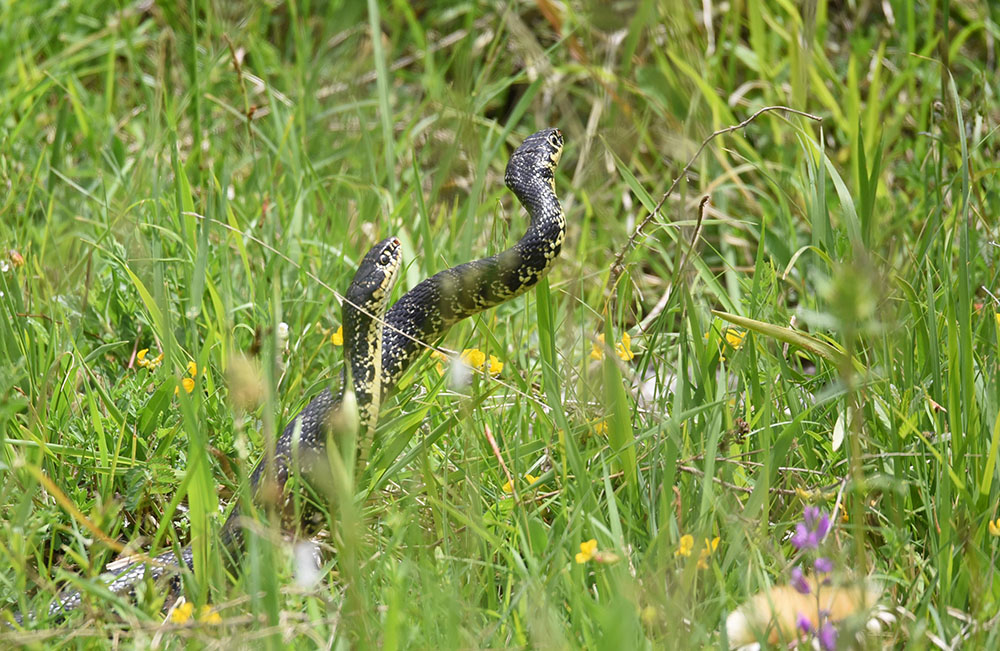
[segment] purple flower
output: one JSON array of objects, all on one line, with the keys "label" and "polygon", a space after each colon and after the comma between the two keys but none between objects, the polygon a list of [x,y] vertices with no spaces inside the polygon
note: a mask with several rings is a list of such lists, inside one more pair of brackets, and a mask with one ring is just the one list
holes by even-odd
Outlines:
[{"label": "purple flower", "polygon": [[809,618],[803,613],[799,612],[797,616],[797,626],[802,632],[807,634],[812,631],[812,624]]},{"label": "purple flower", "polygon": [[815,559],[814,566],[815,570],[820,573],[830,573],[833,569],[833,564],[831,560],[825,557],[820,556]]},{"label": "purple flower", "polygon": [[796,566],[791,570],[791,584],[800,594],[809,594],[811,590],[809,583],[805,578],[801,569]]},{"label": "purple flower", "polygon": [[817,507],[807,506],[804,512],[804,520],[807,527],[816,534],[821,541],[824,538],[830,529],[830,520],[828,515]]},{"label": "purple flower", "polygon": [[818,542],[815,538],[803,523],[797,523],[795,531],[791,538],[791,542],[793,546],[800,550],[806,548],[813,548],[818,546]]},{"label": "purple flower", "polygon": [[821,647],[825,651],[833,651],[836,649],[837,635],[837,631],[833,624],[827,619],[820,628],[817,636]]},{"label": "purple flower", "polygon": [[816,549],[829,531],[830,527],[830,521],[829,516],[817,507],[807,506],[804,511],[804,521],[796,524],[795,532],[791,538],[791,543],[798,549]]}]

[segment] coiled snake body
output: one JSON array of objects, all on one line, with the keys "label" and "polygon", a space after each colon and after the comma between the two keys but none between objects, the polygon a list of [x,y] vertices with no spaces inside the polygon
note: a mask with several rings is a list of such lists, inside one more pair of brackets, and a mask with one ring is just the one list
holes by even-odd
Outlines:
[{"label": "coiled snake body", "polygon": [[[559,253],[565,236],[565,218],[555,192],[554,175],[564,144],[559,129],[545,129],[530,136],[513,152],[506,168],[505,183],[529,213],[530,222],[526,232],[508,251],[448,268],[419,283],[385,311],[387,301],[400,267],[400,243],[395,237],[381,241],[365,256],[347,293],[343,313],[346,358],[358,407],[360,435],[367,440],[375,426],[382,397],[391,391],[404,372],[429,343],[433,343],[458,321],[517,297],[535,285],[548,270]],[[273,465],[261,461],[250,476],[251,494],[256,494],[271,467],[278,488],[285,486],[294,458],[300,465],[295,469],[308,477],[310,459],[324,459],[329,417],[340,409],[342,397],[325,388],[286,426],[276,443]],[[180,569],[177,555],[172,551],[156,556],[154,565],[138,562],[127,567],[110,582],[108,589],[117,595],[128,591],[148,575],[155,579]],[[243,536],[236,507],[221,530],[221,543],[230,550],[241,544]],[[74,590],[51,604],[48,615],[54,616],[77,608],[82,596]],[[194,566],[191,546],[181,549],[180,561],[190,567]],[[342,374],[342,388],[348,379]]]}]

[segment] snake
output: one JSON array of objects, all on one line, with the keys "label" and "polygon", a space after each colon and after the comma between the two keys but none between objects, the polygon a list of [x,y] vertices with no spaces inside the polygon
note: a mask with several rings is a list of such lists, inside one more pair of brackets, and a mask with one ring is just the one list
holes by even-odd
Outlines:
[{"label": "snake", "polygon": [[[565,143],[560,129],[547,128],[528,136],[509,158],[503,180],[529,215],[529,224],[522,237],[509,248],[494,255],[452,266],[418,283],[388,308],[388,300],[401,268],[401,245],[398,237],[385,238],[364,256],[342,302],[345,360],[339,396],[326,387],[289,421],[276,442],[273,457],[265,455],[249,476],[250,492],[257,499],[266,481],[273,481],[279,492],[283,529],[296,524],[287,521],[292,491],[282,491],[293,471],[307,477],[323,468],[331,420],[340,410],[350,387],[357,407],[357,430],[364,445],[374,432],[382,400],[392,393],[401,377],[417,358],[459,321],[518,297],[536,285],[553,266],[566,236],[566,221],[555,187],[555,173]],[[152,563],[141,560],[122,569],[107,586],[113,594],[125,594],[147,577],[154,579],[177,574],[182,565],[193,568],[193,548],[187,545],[178,554],[170,550],[155,557]],[[244,539],[240,508],[235,507],[220,531],[220,543],[227,549],[238,549]],[[49,607],[49,616],[59,618],[80,606],[82,594],[73,590],[59,596]],[[297,516],[308,518],[316,514],[307,510]],[[20,624],[24,618],[17,612],[13,617]],[[364,462],[363,450],[358,461]]]}]

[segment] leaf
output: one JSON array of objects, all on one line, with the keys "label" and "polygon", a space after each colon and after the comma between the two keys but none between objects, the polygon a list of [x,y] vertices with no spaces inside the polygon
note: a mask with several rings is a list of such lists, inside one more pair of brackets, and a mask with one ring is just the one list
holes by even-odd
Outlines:
[{"label": "leaf", "polygon": [[[818,355],[839,366],[845,359],[845,354],[840,350],[805,333],[795,330],[716,310],[712,310],[712,314],[738,326],[751,330],[759,334],[805,349]],[[864,367],[858,360],[851,360],[857,370],[863,371]]]},{"label": "leaf", "polygon": [[832,440],[832,450],[837,451],[842,445],[845,433],[845,419],[844,414],[842,411],[838,416],[838,417],[834,426]]}]

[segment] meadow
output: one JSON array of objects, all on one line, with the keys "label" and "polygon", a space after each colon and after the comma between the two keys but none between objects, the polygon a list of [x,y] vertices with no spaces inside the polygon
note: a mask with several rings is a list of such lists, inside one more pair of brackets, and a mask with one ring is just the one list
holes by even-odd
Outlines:
[{"label": "meadow", "polygon": [[[998,13],[989,1],[659,1],[267,1],[110,2],[21,0],[0,2],[0,615],[45,610],[62,589],[81,590],[85,604],[62,623],[44,617],[0,631],[0,646],[152,648],[728,648],[725,618],[754,593],[788,583],[812,558],[799,537],[806,512],[831,518],[820,551],[836,584],[873,586],[895,622],[855,643],[864,621],[839,622],[837,648],[996,648],[998,640],[1000,513],[1000,239]],[[279,430],[322,388],[338,385],[343,358],[339,301],[366,250],[389,234],[402,239],[406,267],[394,296],[441,269],[503,250],[523,234],[528,217],[502,181],[508,155],[529,133],[559,127],[567,143],[554,181],[568,222],[566,242],[551,274],[526,295],[457,325],[408,371],[382,409],[371,463],[345,487],[332,491],[314,555],[261,516],[235,565],[217,542],[228,504],[250,501],[246,477]],[[182,578],[186,605],[170,611],[167,591],[147,580],[132,599],[108,593],[101,573],[123,550],[155,552],[193,544],[195,567]]]}]

